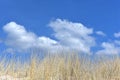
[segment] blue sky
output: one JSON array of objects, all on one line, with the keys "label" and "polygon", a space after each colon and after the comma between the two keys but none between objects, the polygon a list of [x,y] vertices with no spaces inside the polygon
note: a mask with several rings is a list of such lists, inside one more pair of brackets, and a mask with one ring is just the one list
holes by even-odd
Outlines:
[{"label": "blue sky", "polygon": [[[120,2],[119,0],[51,0],[22,0],[0,0],[0,43],[1,41],[0,46],[1,49],[6,49],[2,52],[9,50],[7,51],[13,51],[12,49],[17,47],[19,48],[23,48],[20,44],[24,44],[18,41],[17,37],[5,29],[4,30],[5,24],[7,28],[13,29],[15,29],[10,27],[14,25],[19,28],[18,24],[19,25],[24,26],[25,35],[28,36],[25,38],[29,38],[31,36],[30,32],[31,32],[36,36],[32,36],[32,39],[36,37],[35,43],[37,39],[43,40],[44,43],[49,42],[49,47],[52,47],[52,49],[56,49],[56,46],[53,46],[54,43],[60,46],[64,47],[68,49],[69,47],[67,46],[71,46],[73,45],[74,46],[69,48],[72,49],[70,48],[77,50],[82,47],[83,49],[79,50],[87,53],[91,53],[91,51],[95,53],[107,53],[111,48],[111,54],[115,54],[119,53],[120,45],[120,27],[120,8],[119,10],[120,4],[119,6]],[[81,42],[82,39],[80,37],[82,36],[80,33],[76,33],[76,35],[74,36],[70,37],[70,43],[68,40],[64,40],[60,37],[62,33],[63,32],[67,33],[72,35],[75,31],[70,32],[69,28],[73,28],[71,26],[72,25],[76,27],[72,29],[74,30],[77,27],[75,23],[76,23],[82,24],[82,28],[88,28],[82,30],[87,33],[84,33],[84,38],[89,40],[89,36],[91,40],[92,41]],[[10,45],[8,39],[15,40],[14,43],[16,40],[16,43]],[[62,27],[60,26],[64,26],[60,30],[60,32],[58,27]],[[30,45],[29,41],[26,41],[27,45]],[[82,45],[88,49],[86,50],[84,49],[81,45]],[[18,43],[19,42],[19,46],[13,46]],[[42,45],[39,41],[36,44]],[[46,46],[45,46],[41,46],[39,47],[46,48]],[[65,38],[69,36],[64,34]],[[67,31],[63,31],[64,29],[65,27]],[[76,46],[77,42],[77,40],[79,45]],[[79,37],[76,36],[77,35],[81,36]],[[91,33],[89,30],[91,30],[92,29]],[[68,27],[67,29],[66,27],[67,25]],[[80,24],[78,27],[81,26]],[[9,23],[12,22],[11,24]],[[13,33],[16,34],[18,33]],[[47,39],[48,41],[45,40]],[[70,44],[72,45],[67,45]],[[95,45],[90,45],[93,44]]]}]

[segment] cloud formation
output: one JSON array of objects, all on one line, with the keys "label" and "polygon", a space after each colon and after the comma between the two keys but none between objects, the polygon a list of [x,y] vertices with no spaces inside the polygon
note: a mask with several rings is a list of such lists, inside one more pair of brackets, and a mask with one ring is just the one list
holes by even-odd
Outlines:
[{"label": "cloud formation", "polygon": [[103,42],[101,46],[102,46],[103,49],[96,52],[98,53],[95,54],[119,54],[120,52],[120,47],[118,46],[114,43],[107,42]]},{"label": "cloud formation", "polygon": [[106,34],[104,32],[100,31],[96,31],[96,34],[102,36],[106,36]]},{"label": "cloud formation", "polygon": [[74,23],[66,20],[56,19],[55,21],[51,21],[49,25],[54,31],[55,32],[54,35],[55,37],[63,47],[67,48],[71,50],[76,50],[83,53],[91,53],[90,48],[91,50],[91,47],[95,45],[95,41],[94,37],[91,36],[92,33],[93,35],[93,29],[89,28],[88,28],[82,24],[80,23]]},{"label": "cloud formation", "polygon": [[120,40],[116,40],[113,42],[117,45],[120,45]]},{"label": "cloud formation", "polygon": [[7,24],[3,27],[3,29],[7,34],[7,38],[5,42],[7,46],[9,46],[16,49],[17,50],[18,50],[22,51],[23,49],[23,51],[32,48],[30,49],[35,48],[42,48],[40,49],[44,48],[46,49],[50,48],[50,49],[56,46],[57,44],[57,42],[56,41],[51,39],[47,37],[41,36],[43,37],[38,37],[37,35],[32,32],[29,32],[24,28],[25,27],[18,24],[15,23],[15,22],[11,22]]},{"label": "cloud formation", "polygon": [[[9,48],[5,50],[4,53],[11,53],[20,52],[24,52],[30,49],[36,49],[42,51],[40,52],[45,51],[54,52],[54,53],[62,51],[62,50],[67,51],[76,51],[80,53],[85,53],[90,54],[92,53],[91,48],[94,47],[95,49],[96,45],[95,37],[93,37],[94,33],[93,29],[92,28],[88,28],[82,24],[81,23],[77,23],[65,20],[57,19],[53,21],[51,21],[48,25],[49,27],[53,29],[54,40],[49,37],[43,36],[39,36],[32,32],[27,31],[24,26],[20,25],[15,22],[11,22],[7,24],[3,27],[4,32],[7,34],[6,40],[4,41],[5,43],[8,47]],[[120,40],[114,40],[111,42],[102,42],[100,47],[103,48],[94,53],[99,54],[119,54],[120,52]],[[106,36],[106,34],[104,32],[100,31],[96,31],[95,33],[98,35],[102,36]],[[120,32],[114,34],[115,37],[118,38],[120,37]]]},{"label": "cloud formation", "polygon": [[80,23],[74,23],[66,20],[56,19],[55,21],[51,21],[49,24],[49,25],[54,31],[54,38],[55,36],[56,40],[54,40],[48,37],[42,36],[38,36],[34,33],[32,32],[28,32],[25,28],[25,27],[14,22],[11,22],[7,24],[3,27],[3,30],[6,32],[7,36],[6,40],[5,42],[7,46],[14,48],[18,51],[22,51],[33,48],[38,48],[40,50],[45,50],[54,51],[63,49],[68,50],[73,50],[78,51],[82,53],[91,53],[91,46],[92,48],[95,44],[95,38],[90,35],[93,34],[93,29],[89,28],[88,28]]},{"label": "cloud formation", "polygon": [[114,37],[119,38],[120,38],[120,32],[116,33],[114,33]]}]

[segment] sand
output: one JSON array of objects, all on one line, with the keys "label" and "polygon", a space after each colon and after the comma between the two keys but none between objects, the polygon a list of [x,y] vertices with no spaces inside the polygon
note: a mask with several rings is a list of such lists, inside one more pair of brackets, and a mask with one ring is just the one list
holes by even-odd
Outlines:
[{"label": "sand", "polygon": [[2,75],[1,77],[0,75],[0,80],[27,80],[27,78],[16,78],[9,75]]}]

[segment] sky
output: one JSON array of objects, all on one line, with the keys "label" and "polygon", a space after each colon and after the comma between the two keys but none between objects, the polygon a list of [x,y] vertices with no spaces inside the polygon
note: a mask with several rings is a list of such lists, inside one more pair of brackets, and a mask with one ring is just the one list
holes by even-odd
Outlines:
[{"label": "sky", "polygon": [[16,54],[17,53],[27,53],[28,50],[32,49],[36,49],[42,52],[43,51],[50,51],[51,53],[55,53],[63,50],[66,51],[76,51],[80,53],[95,54],[119,54],[120,52],[120,4],[120,0],[0,0],[0,50],[1,54],[8,53]]}]

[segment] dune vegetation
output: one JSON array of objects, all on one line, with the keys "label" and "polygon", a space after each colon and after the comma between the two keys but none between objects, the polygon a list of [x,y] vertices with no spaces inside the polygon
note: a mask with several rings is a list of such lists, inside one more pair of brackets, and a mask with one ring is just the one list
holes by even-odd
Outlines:
[{"label": "dune vegetation", "polygon": [[18,58],[13,57],[8,60],[6,57],[1,57],[0,62],[0,80],[120,80],[120,60],[118,56],[108,57],[103,56],[99,56],[93,57],[84,55],[80,55],[72,53],[70,54],[49,54],[44,57],[45,58],[40,59],[38,55],[31,55],[29,61],[22,61]]}]

